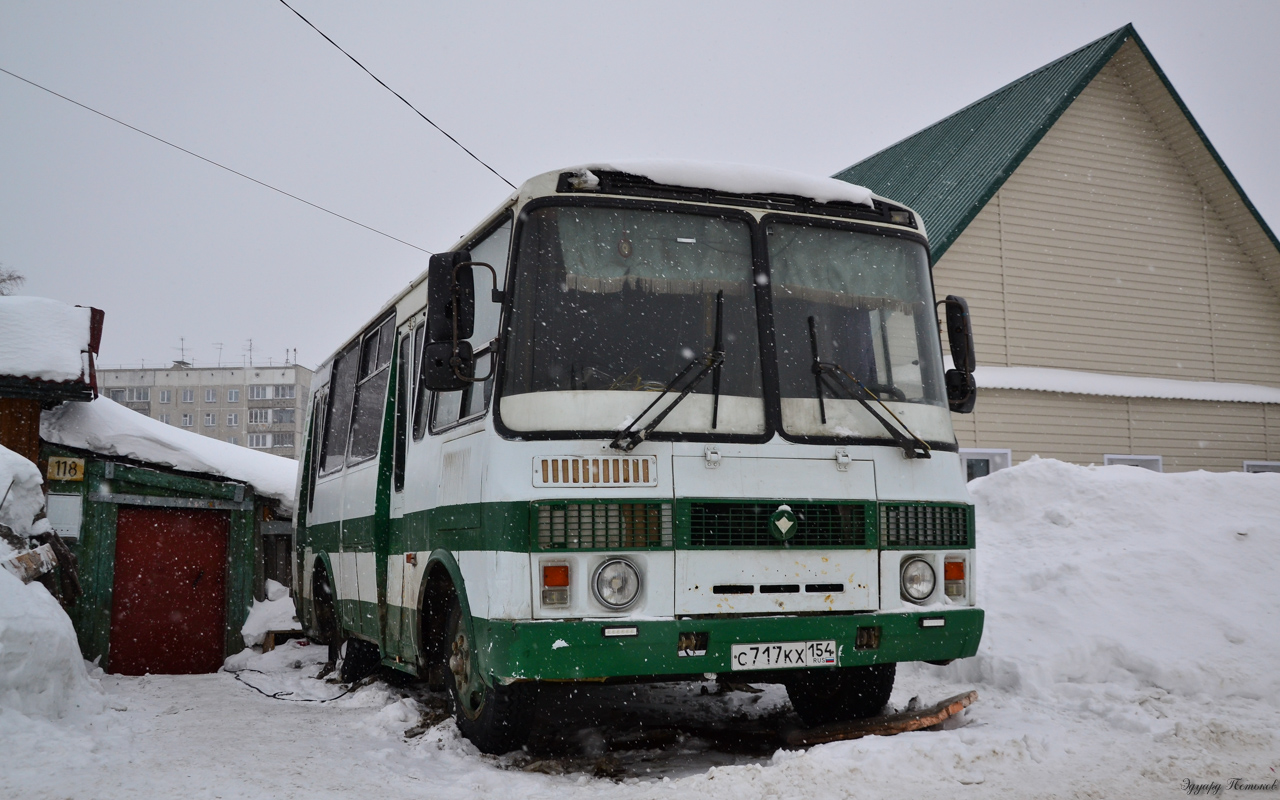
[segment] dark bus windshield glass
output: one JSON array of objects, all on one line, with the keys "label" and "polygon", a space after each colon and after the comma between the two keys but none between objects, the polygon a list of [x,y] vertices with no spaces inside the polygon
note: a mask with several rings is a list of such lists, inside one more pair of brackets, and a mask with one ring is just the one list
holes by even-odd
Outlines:
[{"label": "dark bus windshield glass", "polygon": [[[518,252],[500,410],[504,425],[516,431],[617,431],[631,423],[684,367],[712,350],[715,334],[717,293],[724,292],[723,340],[725,350],[715,432],[727,434],[761,434],[765,428],[750,236],[746,222],[710,215],[616,208],[575,206],[542,208],[526,213]],[[661,423],[656,432],[712,433],[712,381],[709,376]],[[675,395],[669,395],[641,424],[666,407]]]},{"label": "dark bus windshield glass", "polygon": [[890,434],[846,394],[825,393],[820,406],[812,365],[815,344],[820,360],[849,372],[884,402],[900,404],[902,418],[924,439],[952,439],[941,372],[940,348],[926,251],[922,244],[901,238],[817,226],[775,223],[767,229],[784,432],[803,436],[884,438]]}]

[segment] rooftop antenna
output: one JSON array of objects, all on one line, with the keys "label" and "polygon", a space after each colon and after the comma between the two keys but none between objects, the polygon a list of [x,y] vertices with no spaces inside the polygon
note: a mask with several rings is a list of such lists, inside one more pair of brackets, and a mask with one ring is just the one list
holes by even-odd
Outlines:
[{"label": "rooftop antenna", "polygon": [[221,356],[223,347],[223,343],[219,342],[220,343],[213,343],[213,345],[217,350],[217,365],[220,369],[221,365]]},{"label": "rooftop antenna", "polygon": [[253,365],[253,341],[251,338],[247,340],[248,354],[248,366],[251,368]]}]

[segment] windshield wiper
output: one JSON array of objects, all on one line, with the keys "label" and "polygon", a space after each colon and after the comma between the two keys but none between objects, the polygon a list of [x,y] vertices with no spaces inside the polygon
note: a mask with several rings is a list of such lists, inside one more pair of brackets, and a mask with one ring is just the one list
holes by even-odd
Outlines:
[{"label": "windshield wiper", "polygon": [[[625,427],[617,435],[609,445],[613,448],[629,452],[641,443],[669,414],[673,409],[689,395],[709,373],[713,376],[712,387],[713,391],[712,430],[717,427],[722,366],[725,358],[723,343],[723,316],[724,294],[722,289],[716,296],[716,318],[713,347],[709,353],[693,358],[685,368],[666,384],[659,396]],[[703,367],[686,383],[678,396],[647,424],[638,431],[632,429],[642,419],[700,363]]]},{"label": "windshield wiper", "polygon": [[[921,439],[859,379],[837,364],[820,360],[818,349],[815,316],[808,316],[808,323],[811,345],[812,362],[811,370],[815,377],[815,390],[820,412],[820,421],[825,426],[827,422],[824,400],[824,387],[830,390],[834,397],[840,389],[850,398],[860,403],[890,434],[896,445],[902,448],[905,458],[931,458],[931,448]],[[867,400],[868,396],[889,414],[901,429],[893,425],[876,411]],[[845,382],[846,378],[861,391],[854,390]]]}]

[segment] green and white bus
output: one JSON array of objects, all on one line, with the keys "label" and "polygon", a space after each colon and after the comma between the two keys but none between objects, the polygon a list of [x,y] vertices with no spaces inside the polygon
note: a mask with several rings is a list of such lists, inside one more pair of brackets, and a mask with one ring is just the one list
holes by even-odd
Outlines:
[{"label": "green and white bus", "polygon": [[[340,650],[345,679],[380,663],[450,690],[461,732],[486,753],[518,748],[527,736],[539,687],[554,682],[700,681],[720,677],[784,684],[807,725],[874,715],[887,703],[898,661],[944,662],[976,653],[984,617],[975,603],[974,518],[949,414],[973,409],[973,340],[963,299],[935,300],[925,231],[914,211],[844,182],[728,165],[645,162],[581,166],[535,176],[379,312],[314,374],[297,515],[295,590],[308,634]],[[943,366],[938,307],[945,306],[952,369]]]}]

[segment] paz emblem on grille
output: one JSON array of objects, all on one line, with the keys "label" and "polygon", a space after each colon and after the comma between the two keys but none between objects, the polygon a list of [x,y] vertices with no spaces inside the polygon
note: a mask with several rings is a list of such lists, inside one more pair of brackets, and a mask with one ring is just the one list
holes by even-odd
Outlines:
[{"label": "paz emblem on grille", "polygon": [[770,531],[780,541],[786,541],[796,534],[797,519],[788,505],[782,505],[770,516]]}]

